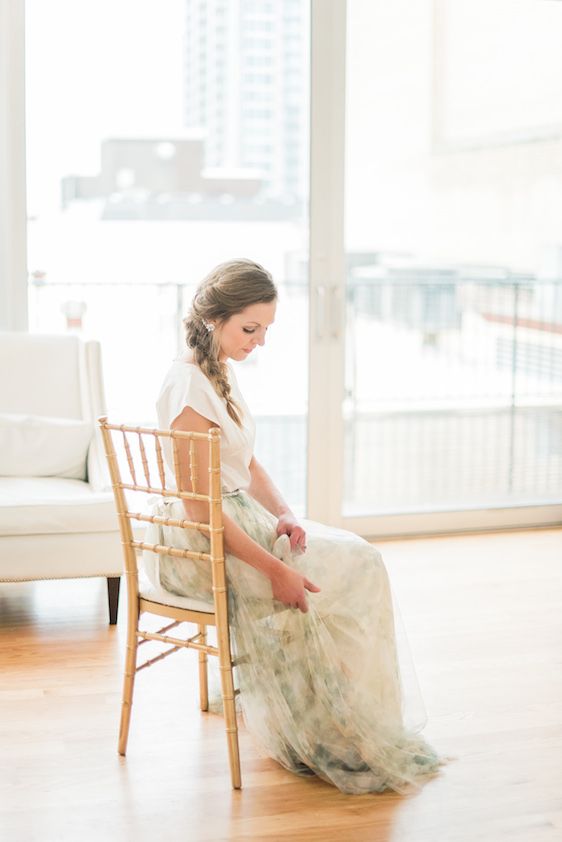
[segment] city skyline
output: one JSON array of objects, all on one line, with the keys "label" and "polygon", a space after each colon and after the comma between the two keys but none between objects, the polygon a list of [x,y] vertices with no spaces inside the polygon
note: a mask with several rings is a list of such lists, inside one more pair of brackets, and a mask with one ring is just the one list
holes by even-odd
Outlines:
[{"label": "city skyline", "polygon": [[306,190],[305,177],[306,141],[308,136],[306,115],[308,80],[308,0],[286,0],[282,3],[247,0],[209,0],[204,5],[195,0],[186,0],[184,67],[185,104],[185,123],[189,128],[205,130],[205,165],[210,168],[252,170],[264,183],[265,196],[302,201]]}]

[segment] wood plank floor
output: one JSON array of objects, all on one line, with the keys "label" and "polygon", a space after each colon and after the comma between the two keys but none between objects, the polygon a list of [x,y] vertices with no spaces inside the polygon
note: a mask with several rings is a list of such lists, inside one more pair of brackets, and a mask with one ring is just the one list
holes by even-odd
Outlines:
[{"label": "wood plank floor", "polygon": [[116,753],[125,623],[124,603],[117,628],[107,626],[104,580],[88,580],[0,585],[0,839],[27,842],[183,840],[337,840],[341,842],[561,842],[562,833],[562,529],[379,542],[408,635],[429,719],[424,735],[442,753],[457,757],[414,794],[345,795],[318,779],[299,779],[258,753],[242,727],[241,737],[243,790],[231,792],[222,717],[198,711],[196,653],[184,651],[138,675],[128,755],[121,759]]}]

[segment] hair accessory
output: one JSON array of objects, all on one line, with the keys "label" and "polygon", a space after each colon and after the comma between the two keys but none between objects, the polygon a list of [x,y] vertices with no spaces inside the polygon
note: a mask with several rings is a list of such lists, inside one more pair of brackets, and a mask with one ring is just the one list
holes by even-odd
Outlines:
[{"label": "hair accessory", "polygon": [[209,332],[213,331],[215,327],[213,324],[208,322],[204,322],[204,325],[207,331],[208,332]]}]

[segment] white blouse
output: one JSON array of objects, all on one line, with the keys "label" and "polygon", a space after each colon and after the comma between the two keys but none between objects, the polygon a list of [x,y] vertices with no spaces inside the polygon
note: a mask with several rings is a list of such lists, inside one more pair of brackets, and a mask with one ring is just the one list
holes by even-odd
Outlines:
[{"label": "white blouse", "polygon": [[[221,472],[223,491],[231,491],[248,488],[251,480],[249,466],[253,453],[255,437],[255,424],[238,386],[233,367],[227,362],[228,376],[231,387],[231,396],[242,411],[242,428],[238,427],[227,412],[226,403],[216,392],[209,380],[197,365],[178,356],[173,362],[164,378],[156,404],[159,429],[171,429],[171,424],[181,413],[186,405],[221,428]],[[172,490],[178,490],[175,481],[171,440],[165,437],[162,441],[168,487]]]}]

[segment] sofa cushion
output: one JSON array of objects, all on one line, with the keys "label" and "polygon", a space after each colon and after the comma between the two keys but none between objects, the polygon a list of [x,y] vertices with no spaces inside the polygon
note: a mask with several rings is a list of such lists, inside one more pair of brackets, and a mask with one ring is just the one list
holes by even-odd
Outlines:
[{"label": "sofa cushion", "polygon": [[113,492],[93,492],[89,484],[80,480],[52,477],[0,477],[0,535],[18,535],[56,533],[83,533],[119,530]]},{"label": "sofa cushion", "polygon": [[47,579],[106,576],[113,577],[123,574],[124,558],[119,532],[92,532],[83,534],[79,533],[31,535],[0,535],[0,582],[23,581]]},{"label": "sofa cushion", "polygon": [[93,435],[93,423],[79,419],[58,418],[20,413],[0,413],[0,477],[60,477],[79,480],[86,480],[86,462],[89,445]]}]

